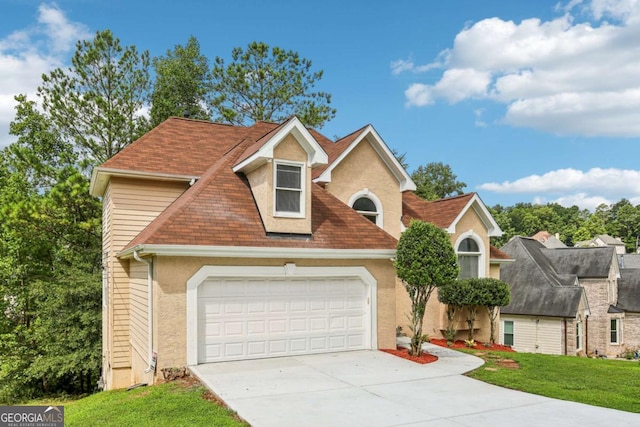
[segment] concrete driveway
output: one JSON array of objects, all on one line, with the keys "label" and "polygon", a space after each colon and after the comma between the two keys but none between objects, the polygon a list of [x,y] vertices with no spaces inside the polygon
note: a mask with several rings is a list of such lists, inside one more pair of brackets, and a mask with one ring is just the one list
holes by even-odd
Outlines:
[{"label": "concrete driveway", "polygon": [[497,387],[460,375],[483,364],[475,357],[429,344],[428,352],[439,356],[438,362],[421,365],[378,351],[362,351],[198,365],[191,368],[192,372],[242,417],[255,427],[314,426],[457,426],[567,426],[640,425],[640,415],[581,404],[557,400]]}]

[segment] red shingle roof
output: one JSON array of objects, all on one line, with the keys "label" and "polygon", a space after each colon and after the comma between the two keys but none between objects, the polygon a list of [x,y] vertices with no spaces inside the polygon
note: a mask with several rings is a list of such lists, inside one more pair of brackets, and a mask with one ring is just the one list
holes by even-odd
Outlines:
[{"label": "red shingle roof", "polygon": [[441,228],[448,228],[458,216],[476,193],[470,193],[458,196],[432,201],[426,201],[412,192],[403,192],[403,224],[408,227],[412,218],[432,223]]},{"label": "red shingle roof", "polygon": [[328,163],[329,164],[314,168],[313,173],[313,180],[318,177],[353,143],[366,127],[366,125],[360,129],[334,142],[333,142],[322,135],[315,131],[311,131],[312,134],[316,139],[328,155]]},{"label": "red shingle roof", "polygon": [[497,248],[493,246],[490,246],[490,259],[495,260],[509,260],[514,259],[511,257]]},{"label": "red shingle roof", "polygon": [[[232,171],[233,165],[255,145],[255,141],[274,129],[278,125],[259,123],[250,128],[240,128],[182,119],[170,119],[122,152],[103,166],[120,169],[128,168],[141,169],[156,166],[166,173],[199,174],[201,178],[162,213],[145,229],[127,245],[127,249],[140,244],[175,245],[232,246],[340,249],[395,249],[398,243],[395,239],[316,184],[312,185],[312,236],[308,239],[280,236],[276,238],[270,237],[265,230],[248,183],[243,174],[237,174]],[[151,157],[152,161],[140,162],[144,154]],[[158,164],[158,158],[164,159],[168,166]],[[189,127],[194,127],[194,135],[188,132]],[[171,152],[168,157],[164,152],[165,148]],[[198,148],[202,149],[197,156]]]},{"label": "red shingle roof", "polygon": [[199,176],[206,172],[214,162],[222,157],[234,147],[247,139],[256,141],[280,125],[260,121],[250,127],[236,126],[182,118],[173,117],[168,119],[108,160],[101,166],[102,168],[163,174]]}]

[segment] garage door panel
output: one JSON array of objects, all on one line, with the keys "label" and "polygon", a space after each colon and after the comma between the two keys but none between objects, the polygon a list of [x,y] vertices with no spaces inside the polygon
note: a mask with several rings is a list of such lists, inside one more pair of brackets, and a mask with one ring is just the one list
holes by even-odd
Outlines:
[{"label": "garage door panel", "polygon": [[198,293],[198,331],[199,336],[198,355],[199,363],[218,361],[283,356],[290,354],[299,354],[340,351],[370,348],[369,336],[370,314],[367,304],[366,286],[358,279],[308,280],[264,279],[260,281],[253,280],[209,280],[200,285]]}]

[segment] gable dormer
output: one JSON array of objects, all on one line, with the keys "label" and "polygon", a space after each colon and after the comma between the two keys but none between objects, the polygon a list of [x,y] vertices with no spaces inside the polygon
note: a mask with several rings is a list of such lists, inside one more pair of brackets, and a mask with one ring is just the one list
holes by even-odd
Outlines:
[{"label": "gable dormer", "polygon": [[394,237],[399,238],[401,231],[402,203],[402,193],[416,188],[410,177],[372,126],[368,125],[363,128],[337,141],[327,149],[330,153],[329,167],[316,169],[314,181],[323,184],[325,189]]},{"label": "gable dormer", "polygon": [[311,167],[327,164],[328,160],[327,154],[297,118],[293,117],[249,147],[234,168],[234,172],[243,172],[248,180],[265,228],[268,233],[311,234],[311,177]]}]

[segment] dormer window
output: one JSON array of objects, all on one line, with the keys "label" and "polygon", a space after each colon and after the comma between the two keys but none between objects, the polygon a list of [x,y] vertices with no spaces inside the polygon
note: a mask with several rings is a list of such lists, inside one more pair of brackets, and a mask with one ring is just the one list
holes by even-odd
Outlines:
[{"label": "dormer window", "polygon": [[304,217],[304,165],[299,163],[291,162],[275,162],[275,216]]}]

